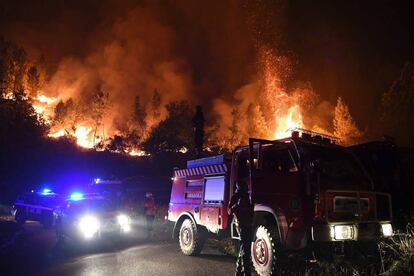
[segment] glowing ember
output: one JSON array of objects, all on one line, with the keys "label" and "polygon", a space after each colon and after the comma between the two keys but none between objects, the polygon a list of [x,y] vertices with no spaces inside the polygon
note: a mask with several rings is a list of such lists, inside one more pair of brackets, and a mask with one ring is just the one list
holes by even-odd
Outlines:
[{"label": "glowing ember", "polygon": [[52,133],[49,133],[48,136],[53,138],[57,138],[61,137],[65,135],[65,130],[63,129],[61,129],[57,131]]},{"label": "glowing ember", "polygon": [[131,149],[133,150],[128,151],[128,154],[132,156],[148,156],[150,155],[146,152],[141,150]]}]

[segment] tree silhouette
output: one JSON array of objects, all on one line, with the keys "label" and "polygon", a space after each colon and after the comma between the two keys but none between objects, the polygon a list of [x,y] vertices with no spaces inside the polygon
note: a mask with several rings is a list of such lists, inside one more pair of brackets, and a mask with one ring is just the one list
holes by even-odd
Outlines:
[{"label": "tree silhouette", "polygon": [[160,94],[157,89],[154,89],[153,96],[151,102],[151,107],[152,115],[155,120],[158,120],[160,116],[161,101],[161,97]]},{"label": "tree silhouette", "polygon": [[28,69],[28,62],[26,53],[23,48],[18,47],[14,44],[1,38],[0,39],[0,87],[3,97],[11,98],[13,93],[18,93],[24,91],[26,85],[25,81]]},{"label": "tree silhouette", "polygon": [[93,145],[96,145],[98,141],[104,139],[104,129],[102,128],[102,136],[99,132],[99,130],[102,126],[102,121],[108,108],[109,100],[109,93],[104,92],[102,88],[103,87],[98,86],[92,96],[91,105],[89,112],[90,112],[94,127]]},{"label": "tree silhouette", "polygon": [[14,148],[31,146],[39,142],[44,136],[47,130],[46,124],[34,110],[28,98],[24,92],[14,92],[12,98],[0,98],[0,143],[1,147],[5,147]]},{"label": "tree silhouette", "polygon": [[193,144],[193,132],[192,121],[193,111],[190,107],[189,103],[185,101],[181,101],[179,102],[173,102],[167,105],[166,107],[168,115],[167,115],[166,119],[162,120],[157,126],[152,129],[147,140],[143,144],[144,150],[151,153],[184,151],[190,149]]},{"label": "tree silhouette", "polygon": [[407,62],[404,66],[401,72],[400,77],[396,80],[388,91],[384,93],[381,102],[382,111],[381,120],[381,126],[383,134],[395,137],[397,142],[402,145],[414,146],[414,66]]},{"label": "tree silhouette", "polygon": [[146,118],[147,114],[141,103],[139,95],[135,97],[134,106],[132,120],[134,127],[135,128],[137,133],[136,133],[139,138],[142,139],[145,133],[147,126],[146,122]]}]

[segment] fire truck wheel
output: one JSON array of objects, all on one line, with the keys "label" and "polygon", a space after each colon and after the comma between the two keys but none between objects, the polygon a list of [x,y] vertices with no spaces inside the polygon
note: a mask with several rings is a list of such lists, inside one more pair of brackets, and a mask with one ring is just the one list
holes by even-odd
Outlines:
[{"label": "fire truck wheel", "polygon": [[179,242],[181,251],[186,255],[191,256],[196,255],[200,253],[203,247],[206,237],[206,233],[201,228],[197,228],[197,225],[193,223],[192,219],[185,219],[182,224],[179,233]]},{"label": "fire truck wheel", "polygon": [[21,225],[25,224],[26,220],[26,216],[25,212],[19,209],[18,209],[15,214],[15,220],[17,223],[17,224]]},{"label": "fire truck wheel", "polygon": [[278,248],[278,237],[276,229],[268,226],[260,225],[256,229],[253,239],[251,253],[252,251],[252,261],[255,269],[258,274],[262,276],[265,276],[277,274],[276,270],[278,268],[277,264]]}]

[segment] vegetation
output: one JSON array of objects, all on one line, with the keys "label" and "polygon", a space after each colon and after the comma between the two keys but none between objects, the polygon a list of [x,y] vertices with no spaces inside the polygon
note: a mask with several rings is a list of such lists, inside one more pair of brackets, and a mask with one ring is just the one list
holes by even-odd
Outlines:
[{"label": "vegetation", "polygon": [[386,242],[381,242],[379,245],[379,249],[381,257],[382,265],[382,269],[383,275],[414,275],[414,226],[408,223],[407,228],[405,233],[398,233],[392,237],[390,241]]},{"label": "vegetation", "polygon": [[414,66],[410,63],[407,62],[404,66],[399,77],[387,92],[383,94],[381,102],[382,111],[381,122],[381,130],[383,134],[395,137],[398,144],[408,146],[413,146],[414,136],[414,89]]},{"label": "vegetation", "polygon": [[166,119],[162,120],[157,126],[153,128],[143,145],[144,150],[150,153],[173,152],[186,152],[193,148],[193,143],[194,137],[192,123],[192,119],[194,111],[186,101],[179,102],[173,102],[167,105],[166,107],[168,115],[167,115]]},{"label": "vegetation", "polygon": [[360,140],[362,138],[363,134],[358,128],[351,115],[348,107],[343,101],[341,97],[339,97],[335,108],[333,124],[334,124],[334,135],[340,139],[343,144],[348,145],[357,144]]}]

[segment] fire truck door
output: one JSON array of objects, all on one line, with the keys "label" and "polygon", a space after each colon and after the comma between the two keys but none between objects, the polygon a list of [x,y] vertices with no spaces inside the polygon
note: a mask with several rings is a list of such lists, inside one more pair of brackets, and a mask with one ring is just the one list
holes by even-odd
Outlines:
[{"label": "fire truck door", "polygon": [[224,198],[226,183],[226,179],[224,175],[219,176],[206,177],[204,181],[204,185],[203,202],[200,209],[200,218],[202,225],[204,225],[209,229],[213,230],[221,228],[222,220],[221,214],[224,202]]},{"label": "fire truck door", "polygon": [[261,172],[263,165],[263,150],[265,146],[271,146],[286,147],[286,144],[278,141],[273,141],[258,139],[250,138],[249,141],[249,186],[253,203],[255,203],[256,196],[254,194],[258,187],[254,188],[255,183],[261,183],[261,179],[265,176]]}]

